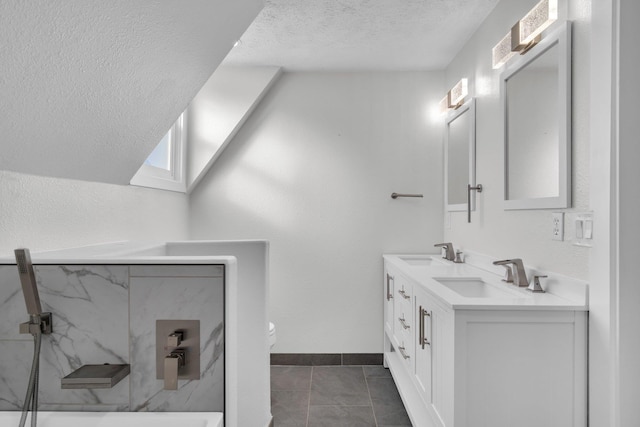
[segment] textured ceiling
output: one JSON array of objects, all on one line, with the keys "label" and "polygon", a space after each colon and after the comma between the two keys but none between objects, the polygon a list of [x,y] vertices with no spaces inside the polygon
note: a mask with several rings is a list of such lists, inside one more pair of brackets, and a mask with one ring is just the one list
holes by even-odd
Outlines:
[{"label": "textured ceiling", "polygon": [[241,43],[230,52],[224,63],[239,65],[266,65],[281,66],[288,70],[392,70],[419,69],[432,70],[445,68],[496,5],[499,0],[267,0],[263,10],[241,38]]},{"label": "textured ceiling", "polygon": [[0,0],[0,150],[0,169],[42,175],[114,183],[127,184],[146,158],[257,15],[263,5],[261,0],[110,0],[106,1],[68,0]]}]

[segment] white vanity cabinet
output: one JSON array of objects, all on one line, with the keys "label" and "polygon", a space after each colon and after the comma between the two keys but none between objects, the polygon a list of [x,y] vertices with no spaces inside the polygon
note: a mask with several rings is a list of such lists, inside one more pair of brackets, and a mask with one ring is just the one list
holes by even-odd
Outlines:
[{"label": "white vanity cabinet", "polygon": [[450,414],[451,408],[446,405],[451,399],[451,388],[445,378],[451,378],[453,355],[452,336],[453,312],[426,291],[422,290],[419,285],[414,285],[414,308],[416,327],[415,369],[414,378],[418,392],[425,404],[429,406],[439,425],[444,425],[442,420]]},{"label": "white vanity cabinet", "polygon": [[385,363],[390,369],[413,425],[419,427],[586,427],[587,313],[584,307],[565,307],[569,301],[550,295],[537,296],[515,290],[515,297],[491,300],[480,298],[460,298],[434,283],[443,276],[475,276],[480,273],[467,266],[448,266],[444,263],[433,266],[431,277],[429,268],[403,268],[400,262],[390,262],[385,255],[385,290],[393,289],[393,298],[385,300]]}]

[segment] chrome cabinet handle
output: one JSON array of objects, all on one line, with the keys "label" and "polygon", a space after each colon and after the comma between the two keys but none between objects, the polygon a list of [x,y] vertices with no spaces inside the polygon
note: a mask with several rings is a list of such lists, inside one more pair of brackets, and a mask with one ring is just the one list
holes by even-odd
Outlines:
[{"label": "chrome cabinet handle", "polygon": [[468,183],[467,194],[467,215],[468,223],[471,223],[471,190],[476,191],[480,194],[482,192],[483,188],[481,184],[475,185],[477,186],[472,186]]},{"label": "chrome cabinet handle", "polygon": [[390,286],[390,282],[394,280],[394,277],[387,273],[386,275],[387,283],[387,301],[388,301],[393,298],[392,291],[391,293]]},{"label": "chrome cabinet handle", "polygon": [[399,317],[398,321],[399,320],[402,326],[405,330],[410,329],[410,325],[407,325],[405,320],[404,317]]},{"label": "chrome cabinet handle", "polygon": [[406,347],[400,346],[398,348],[402,356],[405,360],[410,358],[410,356],[406,353],[405,348]]},{"label": "chrome cabinet handle", "polygon": [[402,289],[397,292],[405,299],[409,299],[412,297],[408,295],[407,295],[405,290],[403,289]]},{"label": "chrome cabinet handle", "polygon": [[426,345],[432,345],[428,340],[425,335],[425,317],[431,317],[431,313],[421,307],[420,305],[419,310],[419,319],[420,317],[419,326],[419,331],[418,342],[422,349],[424,349]]}]

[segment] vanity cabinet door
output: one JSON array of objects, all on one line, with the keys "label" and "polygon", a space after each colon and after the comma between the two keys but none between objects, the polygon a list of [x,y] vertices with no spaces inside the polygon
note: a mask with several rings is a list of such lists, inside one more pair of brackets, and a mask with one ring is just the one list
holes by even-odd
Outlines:
[{"label": "vanity cabinet door", "polygon": [[439,426],[450,426],[445,421],[452,405],[449,384],[452,379],[448,378],[453,366],[453,354],[451,346],[450,332],[447,328],[451,325],[452,314],[428,293],[415,286],[414,291],[416,332],[415,333],[415,382],[420,396],[426,405],[430,406],[435,419],[439,422]]}]

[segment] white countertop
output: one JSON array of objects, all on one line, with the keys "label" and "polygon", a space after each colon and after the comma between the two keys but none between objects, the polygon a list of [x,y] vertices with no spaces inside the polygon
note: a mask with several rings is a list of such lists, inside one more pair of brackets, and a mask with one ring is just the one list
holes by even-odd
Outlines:
[{"label": "white countertop", "polygon": [[[487,257],[477,256],[470,257],[476,264],[465,263],[457,264],[443,259],[437,254],[406,255],[386,254],[382,257],[394,266],[406,276],[423,287],[423,289],[432,294],[452,309],[477,310],[552,310],[588,311],[588,285],[581,281],[547,272],[548,279],[541,281],[546,293],[534,293],[523,287],[519,287],[502,281],[502,277],[494,272],[495,268]],[[480,297],[466,297],[435,280],[434,278],[478,278],[496,290],[496,296]],[[527,277],[530,281],[533,274],[541,274],[538,270],[527,269]],[[412,262],[406,259],[417,261]]]}]

